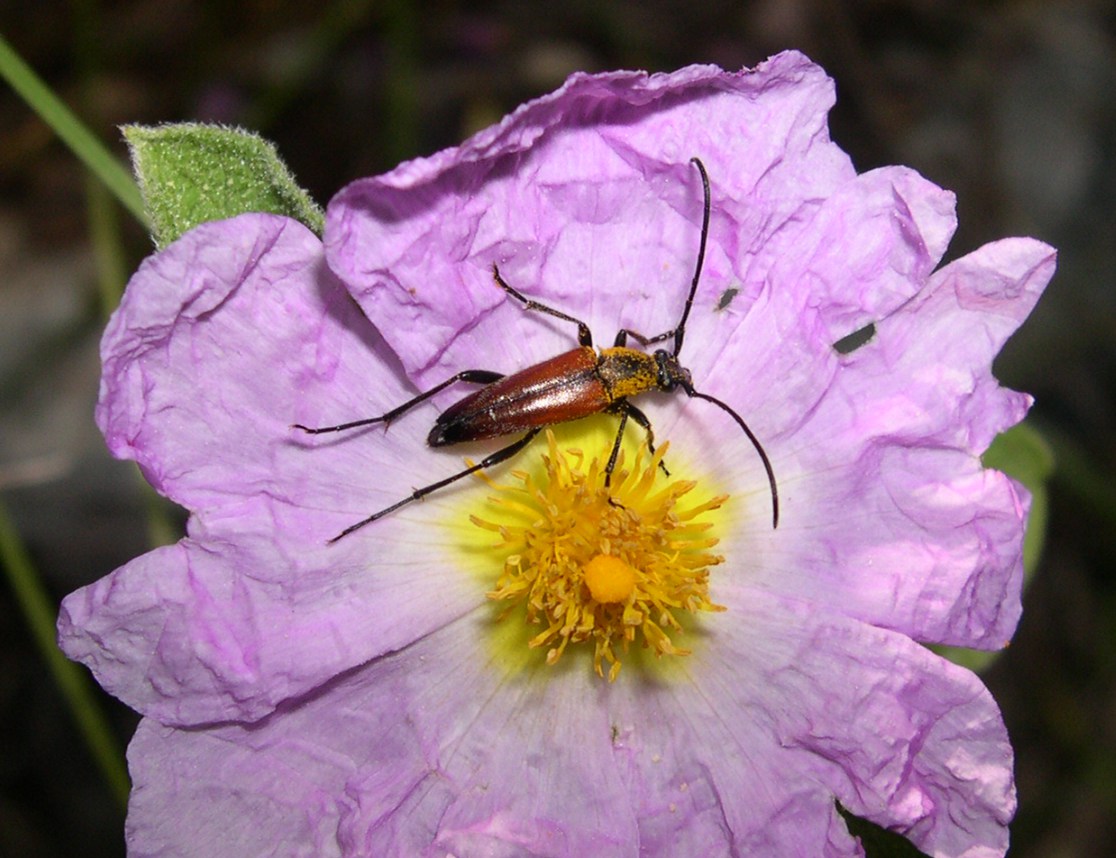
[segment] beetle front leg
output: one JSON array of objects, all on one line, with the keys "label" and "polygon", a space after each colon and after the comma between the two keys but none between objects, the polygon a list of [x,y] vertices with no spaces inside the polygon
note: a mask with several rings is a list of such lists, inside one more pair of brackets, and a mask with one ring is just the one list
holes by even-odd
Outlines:
[{"label": "beetle front leg", "polygon": [[[624,399],[619,402],[617,408],[624,411],[631,419],[642,427],[646,432],[649,451],[653,456],[655,452],[654,433],[649,418],[637,407],[631,404],[628,400]],[[670,476],[670,472],[661,458],[658,465],[666,476]]]},{"label": "beetle front leg", "polygon": [[530,299],[523,295],[507,283],[499,273],[498,267],[494,262],[493,267],[493,275],[496,282],[507,293],[524,305],[526,309],[539,311],[560,319],[576,324],[578,328],[578,340],[580,345],[592,347],[593,343],[589,327],[583,322],[558,310]]},{"label": "beetle front leg", "polygon": [[[620,415],[619,425],[609,460],[605,469],[605,488],[609,489],[612,474],[616,464],[621,446],[624,431],[629,414],[626,400],[619,400],[608,409]],[[609,501],[613,503],[610,496]]]},{"label": "beetle front leg", "polygon": [[628,337],[630,336],[643,346],[651,345],[673,337],[677,330],[671,330],[652,337],[647,337],[633,330],[621,328],[617,333],[614,343],[614,347],[622,347],[626,346]]}]

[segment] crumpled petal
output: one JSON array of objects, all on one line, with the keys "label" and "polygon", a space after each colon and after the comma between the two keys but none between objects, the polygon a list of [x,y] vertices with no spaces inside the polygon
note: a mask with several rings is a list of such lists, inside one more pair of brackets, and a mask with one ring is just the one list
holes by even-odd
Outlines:
[{"label": "crumpled petal", "polygon": [[[757,853],[859,855],[835,811],[834,794],[851,811],[902,831],[922,849],[934,855],[995,854],[1006,846],[1006,823],[1014,810],[1010,746],[994,703],[978,679],[899,635],[752,591],[730,606],[734,616],[708,629],[715,645],[703,648],[669,688],[600,684],[581,668],[554,683],[537,674],[509,678],[501,666],[472,657],[484,636],[482,616],[461,619],[401,652],[361,667],[314,697],[251,726],[226,725],[202,731],[167,730],[145,720],[131,751],[133,776],[146,787],[133,799],[133,841],[140,855],[161,838],[213,854],[253,854],[286,837],[313,846],[313,854],[422,854],[434,843],[441,854],[596,855]],[[207,827],[201,834],[181,809],[205,803]]]},{"label": "crumpled petal", "polygon": [[[701,218],[700,182],[689,156],[700,155],[710,175],[713,205],[709,248],[682,355],[698,389],[730,400],[775,456],[779,438],[792,435],[813,410],[838,368],[833,342],[902,305],[922,287],[939,261],[955,228],[954,197],[905,168],[885,168],[858,176],[825,133],[824,112],[833,101],[832,84],[803,56],[791,53],[774,58],[757,71],[730,75],[702,66],[667,75],[574,76],[559,92],[533,103],[457,149],[402,165],[390,174],[354,182],[336,196],[327,210],[326,257],[371,319],[375,319],[418,387],[428,387],[462,370],[484,368],[507,373],[576,346],[575,326],[525,310],[493,284],[492,263],[498,263],[504,279],[530,297],[567,311],[574,302],[600,345],[608,345],[620,327],[656,335],[678,323],[696,260]],[[660,438],[672,438],[682,413],[713,423],[718,440],[729,433],[707,406],[685,407],[681,395],[668,407],[645,403]],[[552,112],[576,115],[592,110],[593,123],[554,124]],[[720,128],[733,145],[712,142],[709,129]],[[715,309],[729,292],[736,295],[726,309]],[[421,324],[424,337],[407,335]]]},{"label": "crumpled petal", "polygon": [[[1010,744],[995,702],[976,676],[917,645],[904,635],[873,627],[804,602],[775,598],[747,586],[722,595],[734,622],[720,620],[710,631],[720,642],[694,654],[690,674],[703,693],[703,707],[687,700],[687,717],[693,721],[701,712],[711,725],[698,722],[703,735],[718,729],[725,737],[713,745],[726,750],[710,762],[715,776],[734,777],[739,766],[730,749],[740,748],[763,758],[776,770],[794,770],[825,791],[832,791],[848,810],[902,833],[929,855],[1001,855],[1007,846],[1007,825],[1015,810]],[[759,741],[764,734],[775,737],[774,743]]]},{"label": "crumpled petal", "polygon": [[[104,687],[141,712],[178,725],[261,717],[282,700],[305,693],[355,665],[404,645],[474,607],[484,586],[442,574],[446,555],[428,520],[434,501],[419,514],[398,516],[391,531],[370,530],[361,542],[326,543],[344,527],[411,491],[412,485],[457,466],[458,456],[432,456],[400,469],[411,448],[409,434],[375,428],[348,442],[316,441],[289,426],[298,419],[314,424],[357,414],[380,413],[408,396],[389,355],[322,262],[321,244],[308,230],[291,221],[267,215],[249,215],[196,228],[140,267],[103,340],[104,378],[97,416],[113,452],[136,460],[157,489],[191,509],[190,539],[144,556],[63,600],[59,643],[67,654],[88,664]],[[388,566],[378,561],[405,546],[407,553]]]},{"label": "crumpled petal", "polygon": [[[585,703],[605,692],[586,670],[569,675],[567,683],[545,682],[543,676],[510,678],[502,667],[475,658],[489,613],[481,609],[399,652],[362,666],[296,706],[280,710],[257,724],[216,726],[202,731],[167,730],[145,719],[129,753],[134,780],[145,786],[132,797],[130,842],[137,854],[186,854],[240,855],[267,852],[269,844],[293,842],[315,855],[526,854],[551,855],[632,855],[636,832],[623,783],[611,763],[609,720],[605,708]],[[203,806],[207,819],[202,831],[184,809]]]},{"label": "crumpled petal", "polygon": [[684,358],[698,389],[729,401],[777,457],[781,440],[795,436],[831,386],[841,364],[833,344],[867,324],[894,312],[924,287],[955,228],[953,197],[906,168],[883,168],[848,180],[823,201],[809,201],[791,218],[757,242],[756,252],[735,259],[732,272],[720,273],[714,264],[702,275],[717,295],[722,285],[755,296],[752,302],[740,295],[722,312],[712,312],[708,301],[688,321]]},{"label": "crumpled petal", "polygon": [[1000,387],[991,373],[991,360],[1032,307],[1054,271],[1054,251],[1031,239],[1007,239],[984,247],[938,271],[917,298],[878,322],[874,340],[844,358],[830,391],[795,438],[797,462],[781,463],[785,480],[803,489],[787,491],[785,528],[797,549],[756,573],[772,589],[824,604],[840,603],[851,616],[904,632],[921,641],[990,648],[1006,646],[1021,612],[1022,537],[1030,495],[1001,473],[982,468],[979,459],[995,435],[1022,419],[1031,400],[1027,396]]},{"label": "crumpled petal", "polygon": [[[565,306],[577,300],[583,320],[600,336],[610,337],[622,326],[653,336],[675,325],[694,266],[701,220],[701,188],[689,159],[700,155],[714,181],[716,219],[711,228],[710,268],[726,265],[721,248],[734,260],[741,240],[761,247],[765,235],[856,176],[847,158],[825,135],[825,112],[834,100],[832,82],[802,55],[787,52],[771,60],[760,71],[728,74],[713,66],[694,66],[672,74],[616,73],[574,76],[558,91],[528,105],[460,147],[404,164],[389,174],[352,183],[334,198],[327,213],[326,245],[330,264],[381,330],[416,383],[429,385],[469,365],[464,333],[485,320],[488,368],[511,371],[569,347],[575,330],[540,319],[529,327],[492,281],[491,265],[496,260],[508,282],[535,298]],[[424,336],[408,336],[419,325]],[[703,284],[712,292],[715,276]]]}]

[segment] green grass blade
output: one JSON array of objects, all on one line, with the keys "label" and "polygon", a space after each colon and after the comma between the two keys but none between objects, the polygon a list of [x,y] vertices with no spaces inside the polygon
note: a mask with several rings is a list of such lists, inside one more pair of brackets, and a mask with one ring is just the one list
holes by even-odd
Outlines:
[{"label": "green grass blade", "polygon": [[47,86],[15,52],[0,34],[0,74],[27,103],[54,131],[74,153],[105,185],[140,223],[147,225],[147,220],[139,190],[127,169],[85,126],[78,118]]},{"label": "green grass blade", "polygon": [[92,692],[92,686],[83,668],[68,660],[56,646],[55,609],[48,596],[4,505],[0,502],[0,561],[36,644],[56,685],[61,691],[81,732],[114,796],[122,807],[126,805],[130,786],[121,751],[105,717]]}]

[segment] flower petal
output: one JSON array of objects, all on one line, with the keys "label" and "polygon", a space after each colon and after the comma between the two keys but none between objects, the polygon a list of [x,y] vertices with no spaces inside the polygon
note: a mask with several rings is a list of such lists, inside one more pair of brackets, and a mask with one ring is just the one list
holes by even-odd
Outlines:
[{"label": "flower petal", "polygon": [[[389,401],[397,402],[404,388],[394,380],[387,354],[323,265],[320,242],[300,224],[274,216],[246,215],[231,220],[205,224],[145,261],[134,278],[101,343],[105,369],[96,417],[115,456],[136,460],[153,486],[215,527],[224,515],[233,515],[240,530],[246,512],[253,514],[260,529],[275,527],[269,518],[272,507],[292,504],[294,494],[300,508],[327,508],[334,503],[326,480],[316,479],[321,457],[305,456],[306,437],[291,430],[291,422],[320,410],[363,414]],[[276,535],[304,544],[305,529]],[[246,511],[243,503],[253,500],[260,506]],[[374,387],[362,380],[383,379]]]},{"label": "flower petal", "polygon": [[64,600],[59,632],[64,650],[92,667],[103,684],[140,711],[177,724],[262,716],[276,704],[380,653],[399,647],[463,613],[483,599],[483,582],[443,575],[454,534],[429,527],[433,502],[420,514],[398,516],[390,532],[372,527],[332,546],[326,542],[343,528],[410,493],[413,486],[461,468],[457,455],[414,457],[415,433],[407,426],[386,434],[380,428],[319,442],[289,427],[295,419],[315,423],[380,413],[411,395],[384,358],[385,349],[321,262],[321,246],[309,231],[279,217],[249,215],[194,230],[140,267],[104,339],[105,374],[97,416],[116,455],[137,460],[155,487],[192,510],[189,541],[147,555]]},{"label": "flower petal", "polygon": [[[204,854],[214,856],[256,854],[289,837],[312,855],[431,854],[488,855],[635,855],[636,832],[626,792],[611,762],[608,714],[598,705],[585,705],[602,690],[586,671],[568,672],[559,681],[543,683],[510,679],[503,668],[477,658],[477,647],[490,626],[488,611],[480,611],[399,652],[357,669],[308,699],[284,708],[258,724],[217,726],[201,731],[166,730],[145,720],[129,752],[134,780],[145,786],[134,795],[129,818],[129,848],[138,854]],[[204,806],[206,821],[200,832],[188,808]]]},{"label": "flower petal", "polygon": [[753,691],[742,685],[739,696],[724,706],[715,698],[721,690],[707,684],[720,681],[721,675],[700,677],[684,665],[672,679],[677,681],[670,687],[620,681],[612,690],[611,705],[615,737],[615,755],[638,813],[640,855],[714,855],[743,854],[850,856],[862,854],[837,813],[831,790],[813,778],[787,777],[789,757],[776,749],[772,733],[754,703],[741,700]]},{"label": "flower petal", "polygon": [[705,306],[689,317],[685,360],[699,390],[721,397],[742,414],[773,454],[778,455],[780,438],[792,439],[831,385],[839,363],[833,344],[862,326],[890,314],[922,289],[945,249],[955,225],[953,197],[906,168],[889,168],[854,177],[823,200],[810,200],[772,232],[753,242],[756,251],[738,248],[730,254],[734,260],[732,270],[721,271],[714,251],[705,278],[719,287],[731,283],[743,293],[719,313]]},{"label": "flower petal", "polygon": [[[575,75],[556,93],[531,103],[459,148],[405,164],[385,176],[354,182],[335,197],[327,211],[326,242],[329,262],[395,350],[409,374],[429,385],[463,368],[482,366],[510,372],[570,347],[573,329],[542,319],[529,327],[518,323],[523,310],[509,303],[492,282],[491,264],[499,263],[507,281],[534,298],[568,307],[575,295],[591,328],[609,335],[623,325],[653,336],[676,324],[695,261],[701,217],[701,188],[689,158],[700,155],[714,180],[715,209],[727,219],[713,228],[724,233],[731,221],[747,224],[743,236],[724,235],[730,250],[743,241],[756,241],[769,223],[783,223],[810,197],[822,197],[855,175],[846,157],[825,136],[825,114],[833,99],[832,82],[803,56],[787,52],[752,71],[729,75],[714,67],[694,66],[672,74],[615,73],[595,76]],[[468,340],[484,344],[477,354],[451,343],[472,326]],[[425,336],[413,338],[406,333],[420,323]]]},{"label": "flower petal", "polygon": [[[489,622],[483,617],[464,618],[397,654],[379,659],[253,726],[216,726],[203,731],[167,731],[145,721],[130,752],[134,777],[146,787],[133,798],[129,846],[141,855],[154,843],[171,855],[203,849],[214,856],[248,854],[292,836],[318,854],[424,854],[432,847],[458,855],[646,855],[741,853],[859,855],[834,808],[835,794],[848,809],[904,833],[933,855],[1002,854],[1013,801],[1010,748],[994,705],[975,677],[893,634],[756,594],[749,604],[732,605],[687,666],[691,681],[659,686],[637,678],[602,687],[581,669],[548,676],[545,684],[509,678],[498,663],[476,658]],[[185,825],[183,809],[203,803],[207,825]]]},{"label": "flower petal", "polygon": [[778,448],[773,458],[783,488],[785,516],[770,560],[751,581],[824,605],[841,604],[851,616],[908,633],[918,640],[991,648],[1005,646],[1020,616],[1021,539],[1029,501],[1024,490],[1000,473],[983,469],[978,458],[997,433],[1021,420],[1030,398],[1000,387],[990,372],[991,359],[1027,314],[1053,273],[1054,255],[1050,247],[1028,239],[1009,239],[986,246],[936,273],[921,295],[878,323],[874,340],[843,359],[831,389],[793,441],[794,449]]},{"label": "flower petal", "polygon": [[[1003,855],[1007,845],[1007,825],[1015,810],[1011,747],[994,701],[976,676],[931,653],[902,634],[875,628],[804,603],[773,598],[761,591],[738,591],[727,602],[728,611],[708,623],[710,636],[695,654],[689,672],[701,694],[702,706],[688,699],[685,708],[696,732],[722,734],[721,754],[711,761],[711,777],[728,781],[755,764],[801,773],[800,784],[814,783],[835,795],[848,810],[901,833],[928,854],[944,856]],[[805,854],[813,851],[799,847],[774,851],[780,854]]]},{"label": "flower petal", "polygon": [[191,539],[146,554],[99,581],[65,597],[59,617],[59,644],[67,655],[88,665],[106,689],[139,711],[169,724],[187,725],[226,720],[257,720],[285,699],[301,695],[367,659],[398,648],[475,607],[484,590],[468,577],[443,575],[445,559],[415,536],[412,549],[386,572],[340,560],[340,567],[301,571],[264,539],[227,541],[210,537],[203,542]]}]

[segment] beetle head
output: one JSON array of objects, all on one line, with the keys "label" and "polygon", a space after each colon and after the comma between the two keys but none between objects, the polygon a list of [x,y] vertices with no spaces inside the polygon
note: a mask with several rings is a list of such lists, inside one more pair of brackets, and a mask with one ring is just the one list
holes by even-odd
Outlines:
[{"label": "beetle head", "polygon": [[656,382],[658,388],[664,391],[670,391],[679,386],[688,391],[692,389],[692,383],[691,374],[689,370],[681,366],[679,362],[675,356],[663,349],[658,349],[654,353],[658,368],[658,374]]}]

